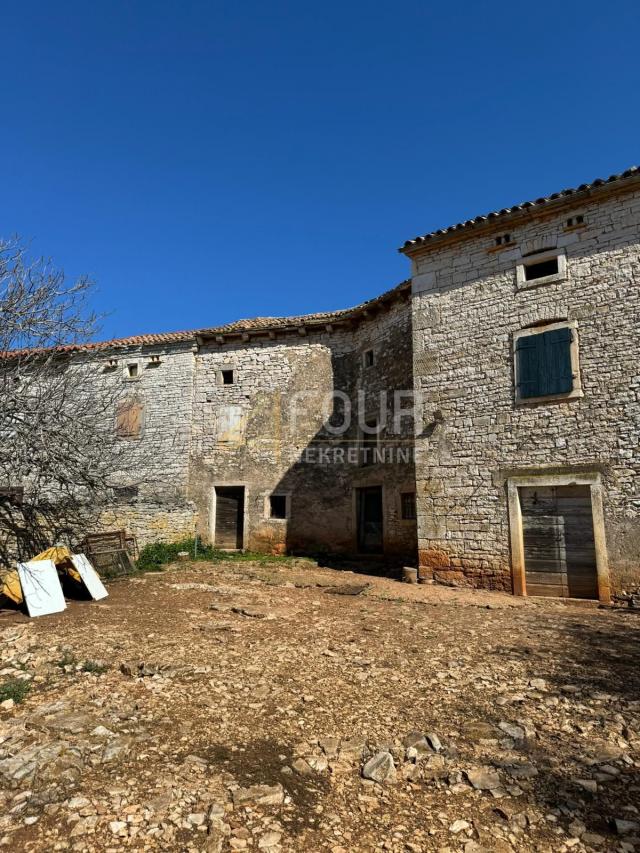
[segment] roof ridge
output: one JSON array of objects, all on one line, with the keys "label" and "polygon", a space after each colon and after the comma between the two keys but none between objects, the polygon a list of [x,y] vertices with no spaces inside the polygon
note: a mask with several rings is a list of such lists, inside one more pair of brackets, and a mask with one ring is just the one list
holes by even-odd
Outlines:
[{"label": "roof ridge", "polygon": [[627,178],[631,178],[640,174],[640,167],[632,166],[623,172],[614,174],[605,179],[597,178],[589,183],[584,183],[574,188],[569,188],[532,200],[521,202],[517,204],[474,217],[470,219],[445,227],[405,241],[398,250],[402,253],[420,246],[437,237],[472,228],[487,221],[499,218],[516,212],[546,205],[552,202],[613,183],[620,182]]},{"label": "roof ridge", "polygon": [[147,333],[105,340],[62,344],[50,347],[38,348],[23,348],[0,353],[0,357],[16,357],[36,352],[66,353],[73,352],[92,352],[114,348],[146,344],[165,343],[196,342],[198,337],[229,334],[234,334],[266,331],[286,328],[295,325],[327,322],[331,320],[341,319],[365,310],[372,305],[387,300],[403,290],[410,287],[410,279],[406,279],[394,287],[373,298],[349,308],[330,311],[280,317],[264,317],[246,318],[234,321],[218,326],[179,331]]}]

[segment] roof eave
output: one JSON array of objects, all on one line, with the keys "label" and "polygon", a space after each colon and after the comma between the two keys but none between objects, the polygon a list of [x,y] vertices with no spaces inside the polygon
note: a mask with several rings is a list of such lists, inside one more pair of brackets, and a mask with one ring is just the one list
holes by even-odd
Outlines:
[{"label": "roof eave", "polygon": [[280,324],[267,325],[257,328],[251,326],[228,329],[221,328],[199,331],[198,336],[201,341],[247,337],[252,338],[274,335],[297,334],[301,332],[324,330],[328,327],[352,324],[366,318],[368,314],[372,314],[410,293],[411,280],[405,280],[391,290],[373,299],[352,308],[339,311],[321,318],[306,320],[302,318],[298,321],[286,325]]},{"label": "roof eave", "polygon": [[405,242],[397,251],[410,258],[442,247],[467,240],[524,222],[554,216],[561,210],[573,208],[595,197],[599,199],[632,191],[640,186],[640,171],[636,170],[628,176],[614,181],[591,185],[571,191],[565,191],[547,199],[523,203],[512,208],[490,213],[442,230]]}]

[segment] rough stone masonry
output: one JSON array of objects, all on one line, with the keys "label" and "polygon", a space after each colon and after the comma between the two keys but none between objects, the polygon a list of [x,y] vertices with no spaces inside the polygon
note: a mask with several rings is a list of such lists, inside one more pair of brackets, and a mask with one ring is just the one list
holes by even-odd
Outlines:
[{"label": "rough stone masonry", "polygon": [[[422,422],[416,425],[419,564],[438,576],[521,592],[527,552],[535,558],[535,545],[523,547],[521,490],[582,484],[591,492],[600,598],[607,599],[610,590],[637,583],[640,563],[640,195],[637,169],[623,175],[551,197],[405,244],[403,250],[413,261],[413,356],[415,385],[424,395]],[[569,325],[575,346],[574,383],[570,392],[542,398],[517,399],[515,346],[522,331]],[[556,260],[556,272],[527,280],[526,265],[538,261]]]},{"label": "rough stone masonry", "polygon": [[[640,579],[640,171],[630,171],[485,216],[407,242],[400,250],[412,260],[412,279],[354,309],[289,318],[260,318],[192,332],[150,335],[87,345],[104,353],[105,368],[95,380],[127,383],[129,401],[139,414],[137,432],[122,439],[149,442],[167,474],[163,484],[123,491],[121,505],[102,520],[107,527],[124,526],[145,542],[195,535],[219,545],[223,525],[237,524],[237,546],[275,553],[365,554],[369,559],[419,563],[421,577],[515,592],[607,599]],[[346,431],[338,429],[348,409],[355,413]]]}]

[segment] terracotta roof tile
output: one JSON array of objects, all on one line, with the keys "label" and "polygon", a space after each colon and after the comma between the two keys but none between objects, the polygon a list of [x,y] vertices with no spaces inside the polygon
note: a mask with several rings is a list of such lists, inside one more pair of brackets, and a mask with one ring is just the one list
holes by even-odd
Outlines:
[{"label": "terracotta roof tile", "polygon": [[640,168],[635,166],[623,172],[612,175],[605,179],[599,178],[574,188],[569,188],[535,200],[522,202],[513,206],[490,212],[450,226],[430,232],[424,235],[405,241],[398,251],[404,253],[421,247],[438,237],[443,237],[457,232],[469,230],[492,220],[507,216],[516,212],[545,206],[568,197],[586,193],[609,184],[622,182],[626,179],[640,176]]},{"label": "terracotta roof tile", "polygon": [[[45,350],[58,353],[91,352],[144,345],[183,343],[196,343],[197,339],[213,337],[217,335],[240,334],[246,332],[264,332],[281,329],[289,329],[357,318],[368,309],[397,298],[400,294],[410,292],[411,280],[405,280],[395,287],[376,297],[352,308],[290,317],[264,317],[243,319],[219,326],[183,331],[144,334],[95,342],[65,344]],[[7,356],[15,357],[32,352],[32,350],[12,350]]]}]

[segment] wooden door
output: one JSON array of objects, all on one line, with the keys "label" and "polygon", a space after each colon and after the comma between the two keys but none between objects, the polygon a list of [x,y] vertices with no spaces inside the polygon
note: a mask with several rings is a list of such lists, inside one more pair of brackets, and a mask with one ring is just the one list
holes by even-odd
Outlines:
[{"label": "wooden door", "polygon": [[383,550],[383,523],[382,490],[381,486],[357,488],[357,545],[359,553],[368,554],[381,554]]},{"label": "wooden door", "polygon": [[215,487],[216,502],[215,513],[215,547],[223,549],[243,549],[244,494],[244,487]]},{"label": "wooden door", "polygon": [[523,534],[526,588],[529,595],[581,598],[598,598],[597,573],[590,488],[586,486],[564,486],[556,487],[539,486],[520,488]]}]

